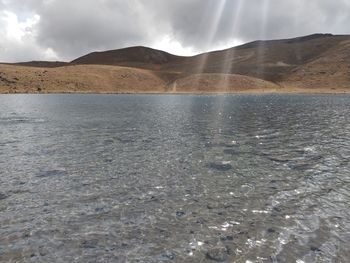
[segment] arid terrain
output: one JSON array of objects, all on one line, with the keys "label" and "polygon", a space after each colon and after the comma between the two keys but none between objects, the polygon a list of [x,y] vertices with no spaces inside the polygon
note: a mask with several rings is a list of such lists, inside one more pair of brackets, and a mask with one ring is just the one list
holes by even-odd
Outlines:
[{"label": "arid terrain", "polygon": [[224,50],[205,53],[190,57],[175,56],[165,52],[144,47],[132,47],[123,49],[101,52],[94,52],[69,62],[49,62],[41,61],[10,64],[0,64],[0,93],[165,93],[206,93],[245,92],[259,93],[263,92],[338,93],[350,93],[350,36],[344,35],[316,34],[309,36],[291,39],[252,42],[244,45]]}]

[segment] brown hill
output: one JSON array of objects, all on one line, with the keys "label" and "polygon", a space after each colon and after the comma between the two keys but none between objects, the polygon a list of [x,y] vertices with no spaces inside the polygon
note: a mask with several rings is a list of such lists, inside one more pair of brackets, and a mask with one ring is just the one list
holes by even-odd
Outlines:
[{"label": "brown hill", "polygon": [[[183,93],[240,92],[247,90],[254,92],[272,92],[278,89],[277,85],[266,81],[250,77],[235,75],[213,74],[202,74],[185,76],[177,73],[165,73],[157,71],[133,68],[103,65],[80,65],[52,68],[43,68],[27,67],[8,65],[0,65],[0,93],[96,93]],[[172,82],[171,79],[177,79]]]},{"label": "brown hill", "polygon": [[229,49],[201,54],[190,57],[175,56],[165,52],[144,47],[133,47],[102,52],[94,52],[67,63],[52,62],[36,62],[22,63],[15,65],[0,65],[0,91],[5,92],[149,92],[299,92],[350,92],[350,56],[348,51],[350,46],[350,36],[342,35],[336,36],[329,34],[315,34],[310,36],[281,40],[257,41]]},{"label": "brown hill", "polygon": [[140,46],[136,47],[131,47],[122,49],[106,51],[102,52],[94,52],[73,60],[70,64],[82,64],[113,65],[122,66],[143,68],[152,69],[160,69],[162,65],[175,62],[180,61],[185,57],[176,56],[163,51],[153,49]]},{"label": "brown hill", "polygon": [[295,68],[286,76],[282,79],[281,84],[292,87],[292,86],[307,89],[312,89],[322,87],[329,88],[332,90],[341,89],[346,90],[350,89],[350,38],[343,40],[333,47],[329,49],[321,55]]},{"label": "brown hill", "polygon": [[[317,34],[310,36],[293,39],[266,41],[258,41],[225,50],[207,53],[196,56],[183,60],[179,63],[173,63],[165,66],[166,69],[196,73],[222,73],[246,75],[276,82],[280,81],[293,72],[297,68],[320,58],[330,50],[341,48],[343,41],[350,40],[350,36],[337,36]],[[343,53],[343,50],[338,51]]]},{"label": "brown hill", "polygon": [[165,52],[143,47],[133,47],[124,49],[101,52],[95,52],[72,61],[73,64],[96,64],[124,66],[171,71],[191,73],[221,73],[247,75],[273,81],[279,81],[298,67],[314,60],[322,56],[325,52],[338,46],[345,40],[350,40],[350,36],[334,36],[330,34],[315,34],[309,36],[283,40],[257,41],[240,46],[220,51],[206,53],[191,57],[183,57],[175,56]]},{"label": "brown hill", "polygon": [[52,68],[40,68],[5,65],[0,65],[0,93],[64,93],[68,92],[91,93],[95,92],[100,93],[118,93],[141,92],[165,92],[166,83],[158,76],[151,71],[140,69],[114,66],[94,65],[81,65]]}]

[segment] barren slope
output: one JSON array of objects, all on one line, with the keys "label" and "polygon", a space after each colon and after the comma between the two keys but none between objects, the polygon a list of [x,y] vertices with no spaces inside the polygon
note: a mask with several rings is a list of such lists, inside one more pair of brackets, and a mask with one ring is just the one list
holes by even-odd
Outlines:
[{"label": "barren slope", "polygon": [[315,34],[308,36],[291,39],[264,41],[257,41],[225,50],[206,53],[191,57],[176,56],[162,51],[144,47],[133,47],[102,52],[94,52],[79,58],[70,63],[50,62],[45,61],[0,65],[0,92],[111,92],[115,93],[160,92],[268,92],[274,91],[281,92],[350,92],[350,36],[335,36],[328,34]]},{"label": "barren slope", "polygon": [[191,92],[195,93],[226,92],[236,92],[249,91],[253,92],[276,91],[279,87],[272,83],[262,80],[239,75],[215,74],[205,74],[189,75],[185,76],[181,74],[173,73],[156,72],[147,70],[114,66],[88,65],[82,65],[54,68],[38,68],[4,65],[0,65],[0,93],[56,93],[61,92],[92,93],[96,92],[101,93],[162,93],[166,92],[177,93],[182,93]]},{"label": "barren slope", "polygon": [[229,74],[225,74],[206,73],[202,74],[196,74],[190,75],[186,77],[180,78],[175,81],[170,85],[172,90],[176,92],[184,93],[189,92],[211,93],[230,92],[273,92],[277,91],[281,88],[274,83],[263,80],[245,76],[239,75]]},{"label": "barren slope", "polygon": [[32,93],[39,92],[110,92],[114,93],[135,92],[164,92],[165,81],[150,71],[138,69],[111,66],[91,65],[84,65],[54,68],[39,68],[16,66],[0,65],[0,92],[21,92],[19,93],[28,92]]},{"label": "barren slope", "polygon": [[184,59],[179,62],[175,62],[164,65],[164,69],[168,69],[196,73],[225,73],[245,75],[277,82],[283,80],[290,72],[303,65],[321,57],[328,51],[336,47],[345,40],[350,40],[350,36],[337,36],[317,34],[309,36],[293,39],[265,41],[258,41],[250,43],[237,47],[221,51],[217,51],[203,54],[197,56]]},{"label": "barren slope", "polygon": [[345,40],[326,52],[318,58],[298,67],[282,80],[281,83],[286,86],[308,89],[329,89],[333,90],[337,89],[350,90],[350,40]]},{"label": "barren slope", "polygon": [[344,41],[350,40],[350,36],[335,36],[328,34],[315,34],[313,35],[291,39],[264,41],[257,41],[225,50],[206,53],[191,57],[183,57],[175,56],[165,52],[143,47],[133,47],[124,49],[101,52],[95,52],[72,61],[73,64],[96,64],[113,65],[142,68],[156,70],[189,73],[195,74],[202,73],[218,73],[246,75],[276,82],[281,81],[295,69],[321,57],[330,50],[335,48]]}]

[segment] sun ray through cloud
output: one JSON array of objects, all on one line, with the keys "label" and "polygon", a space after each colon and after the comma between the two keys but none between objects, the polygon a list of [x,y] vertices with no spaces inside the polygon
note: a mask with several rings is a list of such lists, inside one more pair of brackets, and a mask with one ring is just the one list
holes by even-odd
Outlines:
[{"label": "sun ray through cloud", "polygon": [[260,78],[263,77],[265,68],[264,62],[265,64],[265,51],[266,51],[264,42],[262,41],[266,40],[266,33],[269,16],[270,0],[263,0],[261,1],[262,9],[261,16],[260,37],[260,41],[258,41],[258,44],[256,58],[256,76]]},{"label": "sun ray through cloud", "polygon": [[[225,52],[223,62],[222,60],[222,65],[220,71],[225,74],[224,75],[220,80],[220,85],[228,88],[229,82],[229,77],[232,73],[232,69],[234,65],[235,61],[235,48],[230,48]],[[233,15],[232,28],[230,32],[231,36],[234,38],[238,35],[239,35],[240,26],[241,14],[242,9],[244,6],[244,0],[237,0],[235,6],[234,5]]]},{"label": "sun ray through cloud", "polygon": [[[209,25],[208,32],[205,41],[206,42],[205,46],[211,46],[213,42],[219,28],[219,23],[220,25],[222,15],[227,2],[227,0],[217,0],[218,4],[215,5],[215,10],[213,13],[213,19]],[[208,56],[206,55],[202,55],[199,59],[197,66],[196,72],[199,74],[203,73],[207,64]]]}]

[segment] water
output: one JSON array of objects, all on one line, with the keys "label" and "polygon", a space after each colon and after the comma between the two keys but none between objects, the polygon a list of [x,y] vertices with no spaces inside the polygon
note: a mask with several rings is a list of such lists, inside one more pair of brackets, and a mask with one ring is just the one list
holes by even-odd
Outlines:
[{"label": "water", "polygon": [[0,102],[0,262],[273,262],[350,262],[350,97],[321,95],[214,96],[50,95],[2,95]]}]

